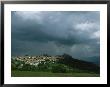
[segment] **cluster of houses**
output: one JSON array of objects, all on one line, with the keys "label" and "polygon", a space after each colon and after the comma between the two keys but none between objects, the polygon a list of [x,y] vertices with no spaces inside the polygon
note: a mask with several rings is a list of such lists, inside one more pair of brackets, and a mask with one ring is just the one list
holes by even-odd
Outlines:
[{"label": "cluster of houses", "polygon": [[19,61],[22,61],[26,64],[35,65],[36,66],[40,63],[44,63],[44,64],[48,62],[54,63],[58,60],[63,58],[64,57],[56,56],[16,56],[18,57],[13,57],[11,58],[15,59]]}]

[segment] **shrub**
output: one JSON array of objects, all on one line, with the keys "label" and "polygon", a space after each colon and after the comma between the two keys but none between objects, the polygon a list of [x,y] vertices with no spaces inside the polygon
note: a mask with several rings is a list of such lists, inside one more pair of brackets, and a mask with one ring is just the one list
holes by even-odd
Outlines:
[{"label": "shrub", "polygon": [[54,64],[56,65],[52,66],[52,72],[55,73],[66,73],[67,71],[67,69],[65,65],[61,64]]}]

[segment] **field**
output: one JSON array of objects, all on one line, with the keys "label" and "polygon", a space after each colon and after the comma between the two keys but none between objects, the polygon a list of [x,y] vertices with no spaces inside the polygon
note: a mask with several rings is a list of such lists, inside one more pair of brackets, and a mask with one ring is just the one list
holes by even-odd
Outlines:
[{"label": "field", "polygon": [[99,77],[100,75],[101,74],[89,73],[75,73],[77,72],[73,73],[56,73],[48,72],[44,72],[30,71],[12,71],[11,76],[14,77]]}]

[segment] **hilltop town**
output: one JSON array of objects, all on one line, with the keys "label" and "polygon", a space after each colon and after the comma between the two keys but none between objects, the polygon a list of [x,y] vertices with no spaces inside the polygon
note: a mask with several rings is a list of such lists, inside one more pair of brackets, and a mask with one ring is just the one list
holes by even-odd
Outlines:
[{"label": "hilltop town", "polygon": [[37,66],[38,64],[43,63],[45,64],[47,62],[55,63],[56,62],[60,59],[65,59],[61,56],[45,56],[47,55],[43,56],[44,55],[40,56],[20,56],[12,57],[12,60],[15,60],[23,62],[26,64],[33,65]]}]

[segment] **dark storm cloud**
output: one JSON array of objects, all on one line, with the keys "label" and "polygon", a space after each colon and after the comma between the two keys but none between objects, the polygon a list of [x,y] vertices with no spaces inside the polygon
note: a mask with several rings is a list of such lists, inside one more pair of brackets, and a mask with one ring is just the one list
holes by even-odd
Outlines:
[{"label": "dark storm cloud", "polygon": [[99,46],[100,46],[99,40],[100,34],[99,36],[100,30],[100,18],[100,13],[98,12],[56,12],[21,12],[17,11],[19,12],[12,12],[12,54],[15,55],[26,54],[26,53],[34,55],[46,52],[49,54],[55,55],[57,54],[68,53],[73,56],[78,57],[91,56],[98,55],[98,56],[100,55],[99,50],[100,50]]}]

